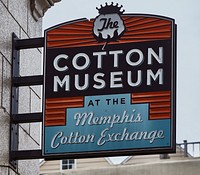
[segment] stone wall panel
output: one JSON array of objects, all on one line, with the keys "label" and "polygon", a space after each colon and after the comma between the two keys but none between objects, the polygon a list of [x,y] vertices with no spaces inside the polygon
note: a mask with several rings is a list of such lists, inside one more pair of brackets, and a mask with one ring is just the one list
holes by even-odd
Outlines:
[{"label": "stone wall panel", "polygon": [[8,9],[12,15],[13,15],[15,19],[21,27],[22,29],[23,27],[23,30],[27,32],[27,13],[28,1],[30,0],[26,1],[28,0],[22,0],[18,1],[14,0],[9,0],[8,7]]},{"label": "stone wall panel", "polygon": [[9,114],[10,112],[10,106],[11,90],[10,92],[11,86],[11,65],[5,57],[3,57],[3,82],[2,80],[3,89],[2,94],[3,92],[2,99],[2,106]]},{"label": "stone wall panel", "polygon": [[[32,49],[28,49],[20,50],[20,75],[23,76],[40,75],[42,74],[42,55],[40,50],[36,48]],[[21,32],[21,39],[28,39],[29,37],[22,29]],[[37,26],[36,24],[35,22],[35,26]],[[32,28],[32,29],[36,30],[33,28]],[[34,36],[37,37],[39,36]]]},{"label": "stone wall panel", "polygon": [[[31,113],[40,112],[42,112],[42,107],[41,98],[33,91],[31,91]],[[39,144],[40,144],[41,137],[40,135],[41,133],[37,131],[40,131],[41,127],[41,123],[31,123],[30,126],[30,134],[33,139]]]},{"label": "stone wall panel", "polygon": [[[31,91],[29,87],[20,87],[19,90],[19,113],[30,113],[31,109],[31,105],[30,101]],[[23,123],[25,124],[20,124],[21,127],[25,130],[26,130],[27,133],[30,133],[30,124],[28,123]]]},{"label": "stone wall panel", "polygon": [[[18,167],[16,167],[16,173],[9,163],[10,118],[11,89],[11,78],[12,56],[12,34],[15,33],[18,38],[23,39],[34,38],[42,36],[42,21],[41,16],[36,20],[32,15],[31,2],[39,2],[41,9],[43,13],[47,10],[46,5],[50,8],[57,0],[0,0],[0,72],[0,144],[0,174],[5,175],[39,175],[39,160],[18,160]],[[18,112],[20,113],[41,112],[42,86],[28,86],[24,87],[19,87],[19,108]],[[32,49],[20,50],[20,76],[42,75],[42,64],[43,60],[42,55],[42,48],[36,48]],[[40,131],[41,123],[29,123],[27,124],[19,124],[19,149],[23,150],[40,149]]]},{"label": "stone wall panel", "polygon": [[20,161],[19,162],[19,170],[21,175],[39,175],[39,169],[34,168],[37,167],[39,167],[39,161],[37,160],[22,160]]},{"label": "stone wall panel", "polygon": [[0,139],[1,137],[0,142],[1,140],[0,149],[0,164],[3,165],[8,165],[8,156],[7,156],[9,149],[9,134],[8,130],[10,121],[9,114],[5,112],[6,111],[2,108],[0,108],[0,121],[1,125],[0,132]]},{"label": "stone wall panel", "polygon": [[7,8],[8,4],[8,0],[0,0],[0,2],[2,2]]},{"label": "stone wall panel", "polygon": [[13,17],[10,14],[8,10],[9,9],[6,9],[4,5],[0,0],[0,21],[2,25],[0,25],[0,53],[2,53],[7,60],[11,63],[11,59],[12,41],[12,35],[13,31],[18,37],[20,33],[20,27]]},{"label": "stone wall panel", "polygon": [[[0,97],[2,99],[2,88],[3,88],[3,56],[0,54]],[[0,106],[1,106],[1,103],[0,103]],[[0,101],[1,102],[1,101]]]},{"label": "stone wall panel", "polygon": [[[19,161],[18,162],[19,166],[18,164],[20,174],[25,175],[38,175],[39,173],[39,169],[35,167],[39,167],[39,160],[21,160]],[[26,150],[39,149],[39,144],[34,141],[30,136],[23,128],[19,127],[19,141],[20,139],[19,146],[19,150]]]}]

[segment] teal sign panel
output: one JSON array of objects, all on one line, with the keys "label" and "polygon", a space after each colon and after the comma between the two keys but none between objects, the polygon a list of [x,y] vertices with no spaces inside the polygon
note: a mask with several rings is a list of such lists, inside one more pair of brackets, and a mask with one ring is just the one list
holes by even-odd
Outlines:
[{"label": "teal sign panel", "polygon": [[46,135],[45,140],[45,145],[49,145],[45,149],[45,153],[72,153],[83,152],[106,151],[130,149],[144,148],[148,148],[169,147],[171,144],[171,138],[170,134],[171,130],[171,123],[170,119],[165,119],[153,120],[149,119],[149,103],[137,104],[131,104],[131,94],[118,94],[116,95],[86,96],[84,100],[84,108],[69,108],[66,112],[66,126],[48,127],[45,128]]}]

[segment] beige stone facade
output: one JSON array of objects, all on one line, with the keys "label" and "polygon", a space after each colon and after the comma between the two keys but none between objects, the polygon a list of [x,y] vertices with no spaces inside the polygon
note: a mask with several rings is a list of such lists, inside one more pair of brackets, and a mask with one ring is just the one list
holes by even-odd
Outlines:
[{"label": "beige stone facade", "polygon": [[[14,175],[18,174],[23,175],[37,175],[39,172],[39,160],[19,160],[17,168],[14,168],[9,162],[9,153],[10,121],[10,114],[11,92],[11,83],[12,53],[12,33],[15,33],[18,38],[23,39],[33,38],[42,36],[42,17],[47,9],[51,7],[54,3],[60,0],[0,0],[0,138],[0,175]],[[38,75],[42,75],[42,52],[41,48],[34,48],[36,49],[20,50],[20,76]],[[19,89],[19,113],[41,112],[41,101],[42,95],[41,90],[41,86],[27,86]],[[33,123],[29,124],[19,124],[19,149],[22,150],[39,149],[41,145],[40,140],[40,123]],[[42,12],[37,18],[34,14],[37,10]]]},{"label": "beige stone facade", "polygon": [[177,147],[177,151],[176,154],[170,154],[164,157],[166,159],[160,158],[164,155],[154,155],[132,156],[128,157],[119,164],[113,164],[110,158],[104,159],[106,158],[84,159],[77,159],[75,168],[70,169],[66,170],[62,170],[61,166],[61,162],[60,160],[41,162],[40,169],[40,175],[98,175],[134,175],[132,174],[141,175],[196,175],[200,173],[200,167],[199,165],[200,161],[200,157],[196,158],[189,156],[184,156],[184,150]]}]

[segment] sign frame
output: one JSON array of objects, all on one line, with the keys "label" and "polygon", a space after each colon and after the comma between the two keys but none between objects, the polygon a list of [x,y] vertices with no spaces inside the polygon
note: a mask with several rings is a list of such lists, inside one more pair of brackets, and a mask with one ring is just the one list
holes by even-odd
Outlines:
[{"label": "sign frame", "polygon": [[[123,149],[109,150],[87,151],[82,151],[63,153],[48,153],[50,154],[45,153],[45,134],[44,136],[45,130],[45,125],[44,127],[45,119],[45,113],[44,111],[43,124],[43,134],[42,153],[46,160],[47,159],[53,159],[74,158],[80,158],[101,157],[113,156],[138,155],[155,154],[159,154],[174,153],[176,150],[176,43],[177,45],[176,40],[177,28],[174,19],[163,16],[148,14],[124,14],[127,16],[142,17],[157,18],[171,21],[172,25],[172,29],[171,34],[173,35],[171,41],[172,46],[171,65],[171,90],[170,94],[171,102],[171,107],[170,111],[171,115],[172,118],[170,119],[171,127],[171,134],[170,139],[171,143],[170,146],[164,147],[157,147],[130,149]],[[46,36],[48,32],[59,27],[69,24],[72,24],[79,21],[85,20],[87,19],[83,18],[81,19],[75,20],[63,23],[52,27],[46,30],[45,31],[45,52],[44,57],[46,63],[47,42],[47,38]],[[45,63],[44,66],[44,95],[45,93],[46,77],[45,73],[46,69]],[[45,96],[44,98],[44,102],[43,104],[45,108]],[[111,42],[115,42],[113,41],[108,41]]]}]

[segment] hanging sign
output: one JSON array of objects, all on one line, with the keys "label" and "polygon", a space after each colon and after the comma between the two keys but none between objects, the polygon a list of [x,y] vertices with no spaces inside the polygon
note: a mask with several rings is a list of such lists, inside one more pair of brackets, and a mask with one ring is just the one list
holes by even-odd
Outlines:
[{"label": "hanging sign", "polygon": [[43,139],[43,156],[54,156],[65,155],[65,157],[85,157],[108,156],[175,152],[175,106],[176,44],[176,26],[173,19],[161,16],[141,14],[125,14],[121,6],[112,3],[108,4],[97,9],[99,14],[95,19],[80,19],[64,23],[53,27],[45,31],[45,44],[44,79],[45,83],[44,88],[44,106]]}]

